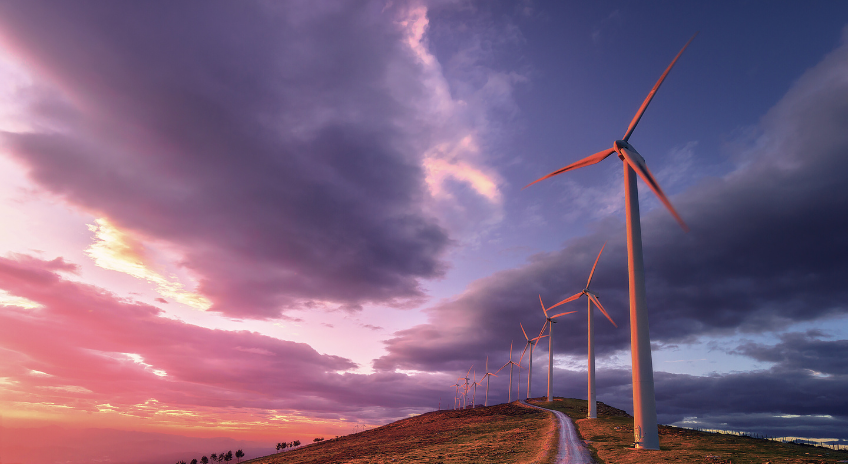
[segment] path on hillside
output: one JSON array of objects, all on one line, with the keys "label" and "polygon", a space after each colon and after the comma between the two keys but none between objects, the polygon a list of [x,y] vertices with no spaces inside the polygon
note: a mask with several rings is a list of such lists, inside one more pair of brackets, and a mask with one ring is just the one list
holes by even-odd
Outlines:
[{"label": "path on hillside", "polygon": [[519,400],[519,403],[525,406],[551,412],[556,416],[559,422],[559,441],[557,457],[555,463],[558,464],[595,464],[588,450],[578,434],[571,419],[563,413],[559,411],[543,408],[527,403],[523,400]]}]

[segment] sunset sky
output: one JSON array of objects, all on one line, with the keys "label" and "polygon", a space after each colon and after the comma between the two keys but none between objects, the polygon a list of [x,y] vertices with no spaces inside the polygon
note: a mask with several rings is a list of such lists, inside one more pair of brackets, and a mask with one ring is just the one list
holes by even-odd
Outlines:
[{"label": "sunset sky", "polygon": [[[366,1],[70,2],[7,1],[0,7],[0,463],[137,462],[245,447],[249,458],[281,441],[339,435],[453,404],[454,381],[473,365],[478,376],[508,361],[510,341],[524,348],[519,322],[537,334],[544,320],[537,298],[551,304],[582,290],[594,259],[605,242],[593,285],[619,329],[597,317],[598,400],[632,412],[622,169],[616,157],[521,190],[531,180],[612,145],[621,135],[660,74],[693,33],[700,31],[663,84],[630,141],[639,150],[691,231],[686,234],[643,183],[639,185],[658,416],[661,423],[848,441],[848,62],[848,2],[726,2]],[[586,398],[586,319],[583,299],[555,326],[555,395]],[[543,394],[547,344],[535,352],[534,395]],[[506,401],[508,373],[492,379],[489,403]],[[48,429],[56,446],[43,445]]]}]

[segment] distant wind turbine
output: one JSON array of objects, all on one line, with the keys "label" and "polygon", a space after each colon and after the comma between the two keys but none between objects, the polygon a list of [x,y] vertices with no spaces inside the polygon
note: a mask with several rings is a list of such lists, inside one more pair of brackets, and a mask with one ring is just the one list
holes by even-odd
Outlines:
[{"label": "distant wind turbine", "polygon": [[613,325],[617,328],[616,324],[600,303],[598,295],[589,290],[593,275],[606,242],[602,247],[595,261],[591,271],[585,288],[580,292],[548,308],[549,310],[555,307],[577,299],[584,295],[587,297],[588,331],[588,404],[589,404],[587,418],[597,418],[595,377],[594,331],[592,303],[594,303]]},{"label": "distant wind turbine", "polygon": [[636,448],[659,450],[655,394],[645,291],[644,268],[636,175],[638,174],[670,212],[684,230],[688,232],[688,227],[674,209],[647,166],[644,159],[628,141],[656,92],[676,62],[697,34],[697,31],[676,56],[651,90],[629,125],[622,140],[615,141],[613,146],[553,172],[529,184],[525,187],[567,171],[598,163],[614,153],[623,161],[628,257],[633,399],[634,407],[634,433]]},{"label": "distant wind turbine", "polygon": [[[552,328],[552,324],[556,322],[552,319],[565,315],[576,313],[576,311],[561,313],[553,316],[549,316],[540,296],[539,297],[541,305],[546,318],[545,324],[548,325],[549,349],[548,381],[547,382],[547,401],[553,401],[552,388],[553,361]],[[545,326],[543,324],[543,332]]]},{"label": "distant wind turbine", "polygon": [[459,408],[458,407],[457,404],[459,400],[458,393],[458,388],[460,385],[461,384],[457,383],[453,385],[451,385],[456,387],[455,397],[454,408],[455,410]]},{"label": "distant wind turbine", "polygon": [[509,399],[508,402],[512,402],[511,395],[511,389],[513,381],[513,367],[517,365],[512,359],[513,343],[511,342],[510,348],[510,352],[509,361],[502,366],[497,372],[506,367],[506,366],[510,366],[510,382],[508,391],[508,395]]},{"label": "distant wind turbine", "polygon": [[472,367],[473,368],[473,364],[469,369],[465,377],[458,378],[458,380],[463,380],[465,381],[464,386],[463,409],[465,409],[467,405],[467,395],[469,387],[469,378],[468,376],[471,371]]},{"label": "distant wind turbine", "polygon": [[521,358],[523,358],[524,353],[529,346],[530,350],[528,361],[528,370],[527,389],[527,393],[526,397],[529,398],[531,397],[531,387],[532,369],[533,351],[536,345],[541,338],[547,337],[547,335],[541,335],[545,328],[544,324],[539,336],[532,339],[528,337],[524,329],[522,324],[520,324],[526,343],[524,350],[522,354]]},{"label": "distant wind turbine", "polygon": [[486,381],[486,394],[484,406],[488,407],[488,400],[489,382],[489,378],[492,376],[497,376],[496,373],[492,373],[488,371],[488,357],[487,355],[485,370],[485,374],[481,377],[480,382],[482,382],[484,378]]},{"label": "distant wind turbine", "polygon": [[472,378],[473,382],[471,385],[473,386],[472,404],[472,408],[476,408],[476,388],[478,384],[478,382],[476,379],[476,370],[475,370]]}]

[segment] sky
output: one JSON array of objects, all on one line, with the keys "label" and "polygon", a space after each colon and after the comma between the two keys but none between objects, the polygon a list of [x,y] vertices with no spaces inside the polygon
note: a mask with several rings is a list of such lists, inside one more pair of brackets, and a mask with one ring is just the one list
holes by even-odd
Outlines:
[{"label": "sky", "polygon": [[[248,458],[271,452],[277,442],[340,435],[452,404],[456,378],[498,368],[525,347],[519,323],[535,335],[544,321],[538,298],[549,305],[580,291],[604,242],[592,287],[619,328],[596,315],[598,400],[632,412],[622,169],[616,157],[521,189],[554,170],[608,147],[621,135],[652,86],[689,37],[700,31],[663,84],[629,141],[641,153],[690,231],[685,233],[645,184],[639,182],[648,305],[659,423],[848,442],[848,192],[848,3],[710,2],[377,1],[201,2],[0,2],[0,449],[0,463],[187,461],[226,448],[244,448]],[[554,395],[586,398],[586,315],[582,300],[562,307],[579,313],[557,319],[554,344]],[[507,401],[508,374],[490,378],[489,403]],[[533,352],[537,373],[546,369],[547,342]],[[532,376],[533,396],[544,393],[545,375]]]}]

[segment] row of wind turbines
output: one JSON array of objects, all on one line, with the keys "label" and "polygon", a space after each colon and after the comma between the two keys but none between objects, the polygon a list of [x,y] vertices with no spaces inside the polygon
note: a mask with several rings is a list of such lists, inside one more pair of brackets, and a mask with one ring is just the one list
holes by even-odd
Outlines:
[{"label": "row of wind turbines", "polygon": [[[651,90],[631,121],[622,139],[614,141],[613,146],[566,166],[536,180],[525,187],[568,171],[595,164],[616,153],[623,163],[628,264],[631,344],[634,438],[635,448],[659,450],[659,443],[652,361],[649,332],[637,181],[637,175],[645,182],[684,230],[688,232],[688,227],[673,207],[648,167],[644,159],[628,141],[655,94],[679,58],[695,37],[697,31],[675,57]],[[542,303],[546,321],[538,337],[529,339],[523,329],[528,345],[537,343],[547,325],[549,346],[548,387],[548,401],[552,400],[551,384],[553,352],[551,329],[554,319],[575,312],[571,311],[550,316],[547,311],[585,295],[588,301],[589,341],[589,381],[588,394],[590,406],[590,417],[596,414],[594,382],[594,359],[592,309],[593,302],[615,326],[613,321],[600,304],[596,295],[588,290],[598,260],[596,259],[586,287],[583,291],[546,309]],[[510,369],[521,364],[512,362],[511,348],[509,362],[503,366],[510,365]],[[531,371],[528,365],[528,398]],[[488,393],[488,376],[495,374],[486,372]]]},{"label": "row of wind turbines", "polygon": [[[545,319],[543,326],[536,337],[530,338],[521,323],[519,324],[525,340],[525,346],[517,363],[512,359],[513,343],[510,344],[509,360],[495,372],[488,372],[488,358],[487,356],[485,373],[480,380],[476,380],[476,370],[473,376],[469,377],[472,372],[473,364],[464,377],[459,377],[458,380],[464,380],[464,384],[458,383],[450,386],[455,386],[455,408],[466,408],[468,392],[472,389],[472,405],[476,405],[476,387],[486,380],[486,395],[484,406],[488,406],[489,379],[508,366],[510,370],[510,377],[508,391],[509,402],[512,402],[513,369],[517,367],[519,371],[517,397],[520,398],[520,374],[522,367],[521,363],[529,348],[527,372],[527,379],[526,398],[531,398],[533,352],[538,342],[547,337],[549,342],[548,350],[549,354],[548,365],[547,392],[547,401],[553,401],[552,385],[553,373],[553,353],[552,328],[556,318],[578,312],[572,311],[551,315],[547,312],[555,307],[578,299],[583,296],[587,296],[588,338],[588,391],[589,405],[587,417],[592,418],[597,418],[595,378],[595,370],[593,304],[600,310],[616,328],[617,325],[601,304],[598,295],[589,290],[596,267],[606,244],[601,249],[594,263],[585,288],[580,292],[549,307],[546,309],[540,295],[539,299]],[[458,391],[461,386],[464,393],[461,398]],[[548,334],[544,333],[547,328]]]}]

